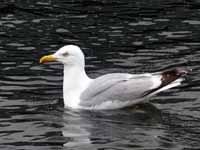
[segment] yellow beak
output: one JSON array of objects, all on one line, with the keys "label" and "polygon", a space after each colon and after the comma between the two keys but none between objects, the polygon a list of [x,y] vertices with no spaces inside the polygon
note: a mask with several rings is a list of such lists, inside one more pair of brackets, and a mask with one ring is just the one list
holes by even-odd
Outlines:
[{"label": "yellow beak", "polygon": [[56,58],[52,55],[46,55],[48,56],[44,56],[40,59],[40,63],[44,63],[49,62],[56,61]]}]

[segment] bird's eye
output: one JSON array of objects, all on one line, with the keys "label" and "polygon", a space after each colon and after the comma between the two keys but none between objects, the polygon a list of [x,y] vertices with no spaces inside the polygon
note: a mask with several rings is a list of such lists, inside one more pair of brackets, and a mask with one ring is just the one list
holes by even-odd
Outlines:
[{"label": "bird's eye", "polygon": [[66,52],[61,55],[65,56],[68,56],[69,54]]}]

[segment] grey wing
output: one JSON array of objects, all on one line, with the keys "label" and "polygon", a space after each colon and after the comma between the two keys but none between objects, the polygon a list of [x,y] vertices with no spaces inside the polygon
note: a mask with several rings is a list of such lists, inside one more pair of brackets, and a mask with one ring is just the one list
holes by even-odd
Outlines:
[{"label": "grey wing", "polygon": [[[154,82],[154,80],[152,80],[152,76],[148,74],[139,75],[123,74],[109,74],[100,77],[94,80],[92,84],[82,93],[81,97],[81,101],[80,105],[81,105],[85,107],[92,107],[96,105],[100,105],[105,102],[108,101],[118,101],[123,103],[124,102],[130,101],[134,103],[134,101],[143,97],[147,91],[149,91],[153,88]],[[160,79],[160,76],[157,77]]]}]

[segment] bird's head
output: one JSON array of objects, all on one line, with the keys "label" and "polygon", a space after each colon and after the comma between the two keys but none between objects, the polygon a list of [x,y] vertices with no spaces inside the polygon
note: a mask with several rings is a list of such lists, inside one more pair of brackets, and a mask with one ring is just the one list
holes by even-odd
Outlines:
[{"label": "bird's head", "polygon": [[67,45],[61,48],[56,52],[55,53],[50,55],[44,56],[40,59],[40,63],[44,63],[49,62],[56,61],[60,62],[66,66],[71,66],[76,65],[74,66],[84,67],[85,63],[84,59],[84,55],[80,48],[78,46],[72,45]]}]

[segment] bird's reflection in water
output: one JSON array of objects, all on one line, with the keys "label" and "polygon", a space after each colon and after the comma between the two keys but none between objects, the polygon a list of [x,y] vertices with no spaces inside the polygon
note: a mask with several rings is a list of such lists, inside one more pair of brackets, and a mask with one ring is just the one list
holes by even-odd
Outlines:
[{"label": "bird's reflection in water", "polygon": [[115,147],[115,146],[123,143],[124,144],[126,140],[134,140],[134,133],[138,134],[138,130],[144,130],[143,134],[148,134],[148,129],[151,133],[151,128],[159,124],[162,120],[162,115],[161,111],[157,109],[154,105],[147,103],[139,104],[125,109],[108,111],[77,111],[66,109],[63,116],[64,124],[62,130],[63,136],[69,140],[63,145],[72,149],[89,149],[87,148],[95,149],[105,147]]}]

